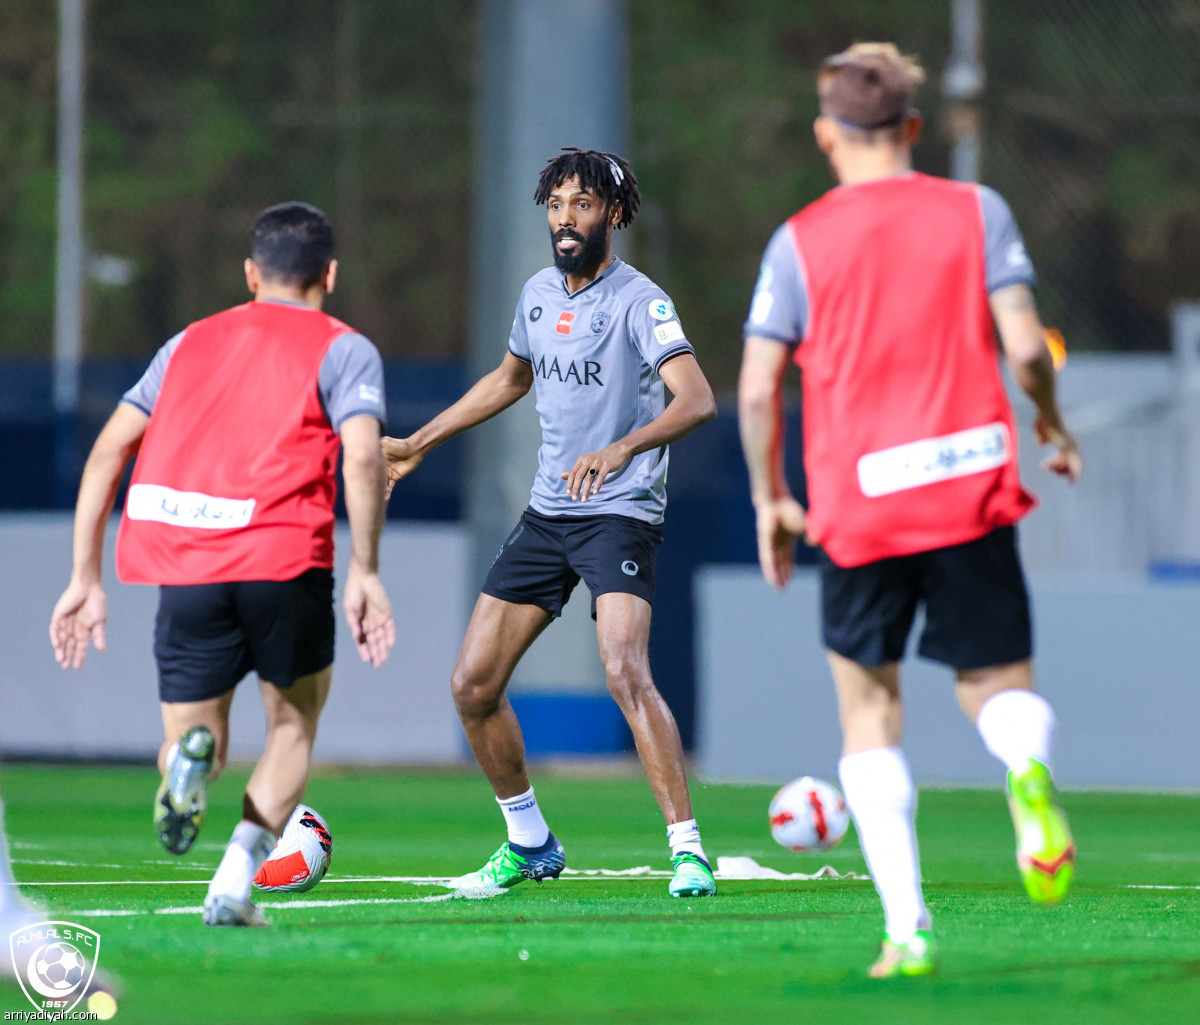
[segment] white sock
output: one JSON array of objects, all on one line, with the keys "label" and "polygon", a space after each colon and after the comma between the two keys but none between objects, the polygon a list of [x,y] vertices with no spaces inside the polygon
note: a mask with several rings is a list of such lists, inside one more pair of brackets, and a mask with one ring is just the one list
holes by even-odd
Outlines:
[{"label": "white sock", "polygon": [[497,800],[506,820],[509,842],[525,847],[537,848],[545,844],[549,837],[550,831],[539,807],[532,786],[528,791],[514,797]]},{"label": "white sock", "polygon": [[847,803],[855,821],[863,853],[885,910],[887,936],[894,942],[904,943],[912,939],[918,929],[928,929],[931,923],[923,898],[915,829],[916,792],[903,751],[898,746],[871,750],[844,756],[839,763],[839,776]]},{"label": "white sock", "polygon": [[248,900],[253,879],[276,845],[277,837],[270,830],[247,820],[242,820],[235,828],[222,860],[210,884],[208,894],[224,896],[240,902]]},{"label": "white sock", "polygon": [[977,718],[977,729],[988,751],[1005,764],[1009,770],[1019,771],[1031,757],[1051,769],[1051,747],[1056,722],[1053,710],[1045,699],[1031,690],[1013,689],[994,694],[984,705]]},{"label": "white sock", "polygon": [[685,853],[692,853],[709,863],[703,848],[697,822],[694,818],[684,821],[668,824],[667,829],[668,840],[673,856]]}]

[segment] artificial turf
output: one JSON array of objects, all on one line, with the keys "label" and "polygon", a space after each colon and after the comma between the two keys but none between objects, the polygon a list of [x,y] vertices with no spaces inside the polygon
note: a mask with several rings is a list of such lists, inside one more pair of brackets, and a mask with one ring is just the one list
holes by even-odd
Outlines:
[{"label": "artificial turf", "polygon": [[[305,799],[328,819],[335,845],[330,876],[307,895],[261,895],[271,930],[212,930],[195,914],[155,914],[160,909],[198,906],[239,808],[242,774],[231,770],[214,788],[206,828],[192,854],[176,860],[159,849],[150,825],[150,803],[158,779],[151,769],[9,766],[0,778],[15,869],[29,896],[102,934],[101,967],[120,978],[124,989],[116,1021],[131,1023],[516,1023],[520,1025],[749,1025],[761,1022],[1011,1025],[1200,1022],[1200,797],[1072,792],[1064,797],[1080,849],[1077,889],[1061,907],[1035,908],[1023,897],[1013,864],[1011,832],[1000,791],[928,790],[921,797],[919,824],[927,895],[944,956],[940,976],[880,983],[864,978],[883,928],[872,884],[853,880],[724,882],[716,899],[671,900],[663,878],[565,879],[537,886],[528,882],[495,899],[418,901],[447,891],[408,882],[338,882],[360,876],[444,876],[476,869],[502,839],[502,821],[485,783],[474,773],[319,771]],[[540,801],[575,868],[668,867],[663,826],[643,781],[544,774],[536,778]],[[843,873],[866,872],[854,836],[826,855],[794,855],[774,845],[766,827],[770,787],[696,785],[693,796],[710,856],[747,855],[785,872],[812,871],[827,862]],[[0,982],[0,1011],[29,1008],[17,988]]]}]

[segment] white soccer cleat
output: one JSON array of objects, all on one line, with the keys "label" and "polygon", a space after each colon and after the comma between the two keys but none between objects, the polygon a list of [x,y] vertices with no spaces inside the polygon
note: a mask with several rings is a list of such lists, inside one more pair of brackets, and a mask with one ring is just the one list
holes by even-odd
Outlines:
[{"label": "white soccer cleat", "polygon": [[256,905],[248,899],[244,901],[237,901],[230,897],[211,893],[205,900],[203,915],[205,924],[211,926],[266,927],[270,924]]}]

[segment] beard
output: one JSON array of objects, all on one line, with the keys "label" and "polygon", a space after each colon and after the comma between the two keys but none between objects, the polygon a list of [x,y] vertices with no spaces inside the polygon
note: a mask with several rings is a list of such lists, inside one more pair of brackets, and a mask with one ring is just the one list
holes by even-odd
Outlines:
[{"label": "beard", "polygon": [[[563,230],[557,233],[551,231],[551,237],[555,268],[565,274],[579,276],[598,267],[607,254],[607,240],[608,232],[607,223],[602,221],[593,228],[591,232],[585,235],[568,230]],[[567,237],[579,240],[581,244],[573,252],[561,253],[557,247],[557,241]]]}]

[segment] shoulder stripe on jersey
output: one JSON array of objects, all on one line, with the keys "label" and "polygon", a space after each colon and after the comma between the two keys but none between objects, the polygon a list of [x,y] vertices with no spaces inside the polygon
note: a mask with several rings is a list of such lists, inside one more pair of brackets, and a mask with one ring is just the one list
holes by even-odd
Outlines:
[{"label": "shoulder stripe on jersey", "polygon": [[680,347],[663,354],[654,364],[653,369],[657,372],[664,363],[677,356],[686,354],[690,354],[694,355],[694,350],[689,343],[686,347]]},{"label": "shoulder stripe on jersey", "polygon": [[147,416],[152,416],[152,411],[147,409],[141,404],[123,396],[119,403],[127,404],[140,411]]}]

